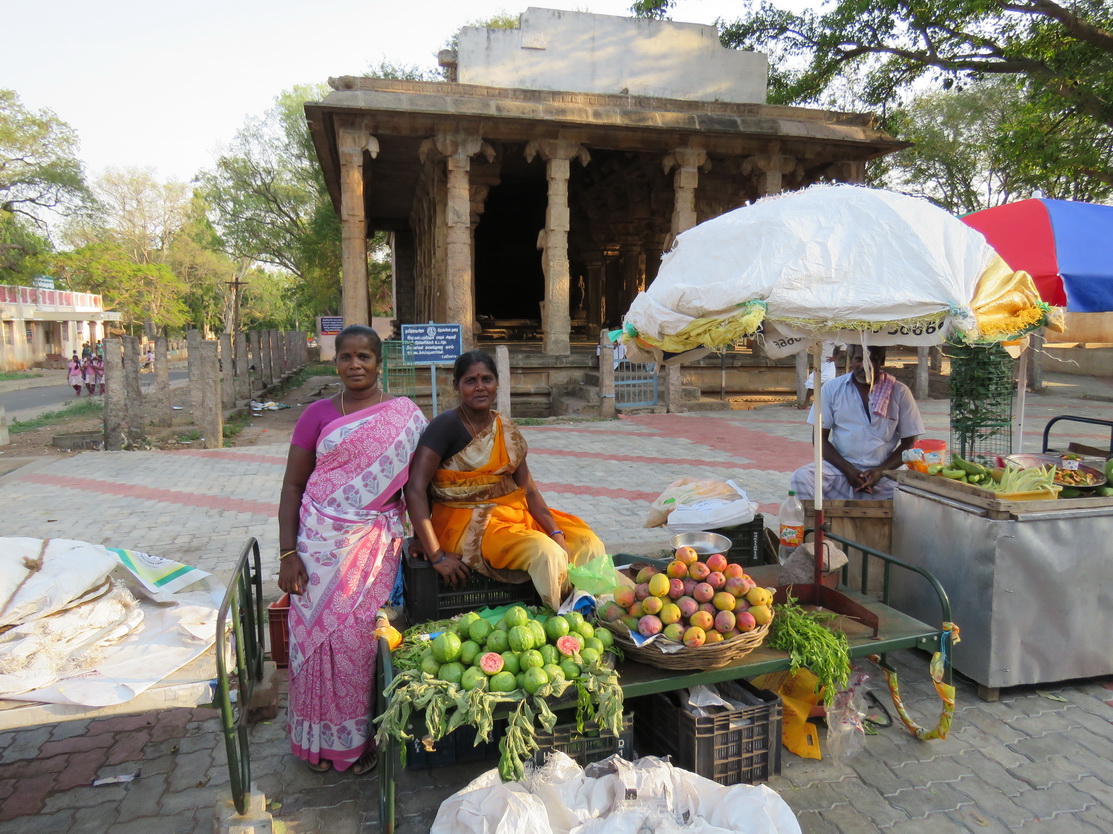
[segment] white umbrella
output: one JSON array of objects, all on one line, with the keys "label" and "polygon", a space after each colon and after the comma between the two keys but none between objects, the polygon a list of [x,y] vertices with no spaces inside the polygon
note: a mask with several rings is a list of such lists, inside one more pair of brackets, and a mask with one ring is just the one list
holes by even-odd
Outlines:
[{"label": "white umbrella", "polygon": [[825,340],[872,345],[935,345],[952,336],[973,342],[1011,339],[1047,323],[1051,308],[1041,302],[1028,273],[1012,272],[978,232],[928,201],[883,190],[847,185],[822,185],[765,199],[707,221],[679,235],[650,288],[636,296],[617,335],[632,358],[670,361],[670,357],[726,348],[744,338],[761,337],[768,355],[778,358],[815,346],[815,427],[817,559],[816,582],[821,568],[822,483],[820,343]]}]

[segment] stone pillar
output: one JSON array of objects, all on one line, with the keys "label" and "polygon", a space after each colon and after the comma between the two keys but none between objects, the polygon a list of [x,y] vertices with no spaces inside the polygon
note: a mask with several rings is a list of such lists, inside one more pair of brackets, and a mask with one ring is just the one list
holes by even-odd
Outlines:
[{"label": "stone pillar", "polygon": [[245,401],[251,399],[251,386],[250,381],[251,377],[248,369],[247,340],[246,334],[242,332],[237,332],[234,337],[235,365],[235,395],[237,400]]},{"label": "stone pillar", "polygon": [[743,165],[743,170],[754,175],[756,190],[759,197],[779,193],[784,187],[783,175],[794,172],[798,163],[794,157],[786,156],[774,152],[767,154],[760,154],[748,158]]},{"label": "stone pillar", "polygon": [[207,449],[217,449],[223,447],[221,396],[218,349],[218,343],[214,341],[201,341],[199,352],[199,360],[197,364],[198,377],[195,383],[191,376],[191,385],[197,388],[197,400],[200,405],[199,411],[195,411],[193,422],[203,434],[203,447]]},{"label": "stone pillar", "polygon": [[269,342],[271,362],[272,382],[277,383],[282,381],[284,375],[283,373],[280,331],[272,329],[269,333]]},{"label": "stone pillar", "polygon": [[806,399],[806,380],[809,373],[808,362],[808,358],[810,351],[800,350],[795,355],[795,368],[796,384],[797,406],[803,406]]},{"label": "stone pillar", "polygon": [[345,324],[370,324],[367,266],[367,226],[365,212],[365,175],[363,159],[366,150],[374,160],[378,154],[378,144],[363,122],[353,121],[340,127],[337,136],[340,167],[342,246],[342,313]]},{"label": "stone pillar", "polygon": [[600,333],[599,367],[599,378],[600,416],[604,419],[611,419],[615,417],[616,409],[614,369],[614,349],[605,329]]},{"label": "stone pillar", "polygon": [[172,411],[169,390],[168,355],[168,339],[164,336],[156,336],[155,341],[155,370],[156,380],[152,400],[152,421],[154,425],[162,427],[172,427]]},{"label": "stone pillar", "polygon": [[682,386],[680,365],[663,365],[666,409],[668,413],[682,413],[686,410],[682,405]]},{"label": "stone pillar", "polygon": [[478,324],[475,317],[474,300],[473,207],[470,173],[471,157],[481,151],[489,161],[494,161],[495,149],[478,136],[457,133],[439,133],[419,145],[419,157],[423,163],[431,155],[445,158],[446,178],[444,204],[445,258],[443,286],[434,288],[434,295],[443,295],[444,306],[435,305],[435,309],[445,309],[444,319],[448,323],[460,323],[462,330],[464,351],[473,348]]},{"label": "stone pillar", "polygon": [[670,229],[673,240],[681,233],[697,224],[697,216],[695,202],[700,169],[706,172],[710,170],[710,163],[704,150],[692,148],[678,148],[666,156],[663,161],[663,166],[666,176],[673,168],[674,206]]},{"label": "stone pillar", "polygon": [[262,388],[267,388],[273,384],[273,374],[271,366],[271,357],[269,341],[269,331],[259,331],[259,355],[257,364],[259,368],[262,384]]},{"label": "stone pillar", "polygon": [[261,338],[260,331],[257,330],[250,333],[251,352],[250,363],[255,370],[250,371],[251,379],[250,389],[252,393],[251,396],[265,387],[262,370],[262,359]]},{"label": "stone pillar", "polygon": [[192,329],[187,332],[188,374],[189,401],[192,423],[198,427],[202,427],[204,404],[201,381],[201,348],[202,340],[200,331]]},{"label": "stone pillar", "polygon": [[103,340],[103,345],[105,368],[105,389],[103,413],[105,441],[105,449],[109,451],[123,450],[127,444],[127,396],[122,355],[122,339],[108,338]]},{"label": "stone pillar", "polygon": [[508,418],[511,418],[511,375],[508,348],[504,345],[497,345],[495,351],[495,360],[499,381],[497,392],[496,410]]},{"label": "stone pillar", "polygon": [[930,346],[917,346],[917,363],[915,375],[915,386],[914,395],[916,399],[921,400],[929,398],[929,362]]},{"label": "stone pillar", "polygon": [[143,425],[143,396],[140,381],[140,367],[139,344],[138,338],[125,335],[122,339],[124,351],[123,359],[126,399],[126,429],[129,443],[133,445],[144,436]]},{"label": "stone pillar", "polygon": [[6,445],[10,445],[10,438],[8,425],[8,421],[6,416],[6,412],[3,406],[0,406],[0,446]]},{"label": "stone pillar", "polygon": [[537,140],[529,143],[524,151],[528,162],[538,154],[546,161],[547,191],[546,225],[538,241],[538,248],[542,250],[542,263],[545,280],[545,290],[542,327],[543,333],[543,351],[548,355],[568,355],[570,351],[570,270],[568,256],[568,238],[570,223],[568,188],[571,159],[578,158],[582,166],[591,161],[588,151],[576,142],[565,140]]},{"label": "stone pillar", "polygon": [[234,383],[234,374],[235,366],[232,348],[232,339],[231,334],[225,333],[219,337],[220,353],[220,365],[221,397],[222,408],[228,410],[235,408],[236,402]]}]

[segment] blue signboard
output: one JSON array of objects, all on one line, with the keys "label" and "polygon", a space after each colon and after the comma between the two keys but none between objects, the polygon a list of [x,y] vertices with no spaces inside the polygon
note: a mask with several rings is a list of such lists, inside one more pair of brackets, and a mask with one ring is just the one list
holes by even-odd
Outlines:
[{"label": "blue signboard", "polygon": [[426,324],[402,324],[402,341],[406,343],[405,362],[411,365],[427,365],[452,364],[462,352],[462,326],[458,324],[447,324],[430,323]]}]

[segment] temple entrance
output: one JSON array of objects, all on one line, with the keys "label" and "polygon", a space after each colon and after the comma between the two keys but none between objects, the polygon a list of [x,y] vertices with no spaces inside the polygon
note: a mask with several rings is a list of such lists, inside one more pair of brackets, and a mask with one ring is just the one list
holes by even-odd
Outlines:
[{"label": "temple entrance", "polygon": [[516,339],[537,337],[541,330],[541,305],[545,292],[541,253],[536,246],[539,233],[544,228],[547,198],[544,167],[504,166],[500,174],[501,183],[491,188],[484,205],[484,211],[474,233],[475,257],[475,309],[485,337]]}]

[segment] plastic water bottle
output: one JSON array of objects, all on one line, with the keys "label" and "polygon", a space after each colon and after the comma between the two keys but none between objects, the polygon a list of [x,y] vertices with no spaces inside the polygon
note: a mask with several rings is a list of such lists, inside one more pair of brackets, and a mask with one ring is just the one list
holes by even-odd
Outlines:
[{"label": "plastic water bottle", "polygon": [[780,533],[779,540],[778,560],[783,565],[791,555],[803,542],[805,517],[803,505],[797,497],[795,491],[790,490],[787,497],[781,506],[779,514]]}]

